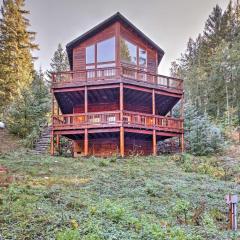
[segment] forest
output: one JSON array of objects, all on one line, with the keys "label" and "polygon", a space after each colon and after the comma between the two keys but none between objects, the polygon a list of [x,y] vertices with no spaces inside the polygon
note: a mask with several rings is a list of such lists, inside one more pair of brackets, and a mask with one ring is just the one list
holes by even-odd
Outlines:
[{"label": "forest", "polygon": [[[219,5],[215,5],[203,25],[204,29],[195,40],[191,36],[186,44],[186,51],[171,64],[171,76],[184,79],[184,127],[186,148],[184,154],[163,154],[144,157],[137,154],[125,159],[116,155],[108,158],[85,157],[71,158],[63,150],[58,157],[31,154],[44,127],[51,125],[51,73],[69,70],[68,58],[62,42],[58,44],[50,62],[48,70],[34,69],[34,62],[41,48],[35,41],[36,33],[28,20],[30,12],[26,10],[25,0],[3,0],[0,17],[0,122],[4,122],[11,137],[5,144],[6,151],[0,152],[0,238],[7,239],[55,239],[60,240],[149,239],[153,240],[164,239],[191,240],[216,239],[239,239],[240,233],[227,231],[225,195],[229,193],[239,193],[240,174],[240,152],[239,141],[240,121],[240,0],[230,1],[226,9],[222,9]],[[69,148],[67,140],[62,139],[62,150]],[[179,116],[179,105],[173,111],[173,116]],[[4,145],[4,139],[5,133],[0,136],[1,145]]]},{"label": "forest", "polygon": [[[240,1],[230,2],[224,11],[216,4],[205,23],[204,31],[195,40],[189,39],[186,50],[179,59],[172,63],[171,75],[184,79],[185,99],[185,124],[187,148],[190,153],[205,154],[219,151],[223,145],[226,132],[236,129],[240,122],[240,82],[239,78],[240,64],[240,57],[239,53],[240,47]],[[4,0],[1,10],[2,16],[0,24],[0,109],[1,121],[6,122],[10,131],[21,138],[26,146],[32,148],[41,131],[41,127],[50,122],[50,101],[51,72],[68,70],[69,66],[66,53],[61,44],[58,45],[50,64],[49,70],[44,72],[40,69],[34,69],[34,64],[33,50],[38,50],[39,46],[34,41],[36,33],[30,30],[31,26],[27,17],[30,13],[24,9],[24,0],[15,1]]]}]

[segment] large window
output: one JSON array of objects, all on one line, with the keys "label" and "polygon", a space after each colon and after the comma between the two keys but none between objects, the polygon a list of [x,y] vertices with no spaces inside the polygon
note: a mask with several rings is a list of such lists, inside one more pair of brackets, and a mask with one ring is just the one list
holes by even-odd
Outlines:
[{"label": "large window", "polygon": [[86,64],[91,64],[95,62],[95,45],[90,45],[92,46],[88,46],[86,49]]},{"label": "large window", "polygon": [[112,37],[112,38],[102,41],[98,43],[97,44],[97,62],[106,62],[115,61],[115,37]]},{"label": "large window", "polygon": [[139,64],[140,66],[145,67],[147,63],[147,54],[146,50],[139,48]]},{"label": "large window", "polygon": [[121,61],[132,64],[136,64],[137,62],[137,46],[124,39],[121,39],[120,47],[120,51]]}]

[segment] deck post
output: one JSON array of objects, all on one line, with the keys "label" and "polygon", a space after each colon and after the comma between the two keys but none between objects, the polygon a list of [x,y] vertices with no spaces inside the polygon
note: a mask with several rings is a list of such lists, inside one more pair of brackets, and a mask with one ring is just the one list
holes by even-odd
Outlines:
[{"label": "deck post", "polygon": [[56,139],[57,149],[60,156],[60,149],[61,151],[60,147],[61,149],[60,142],[60,135],[57,134]]},{"label": "deck post", "polygon": [[54,156],[54,134],[52,130],[51,134],[50,143],[50,152],[51,156]]},{"label": "deck post", "polygon": [[[84,97],[84,108],[85,118],[86,122],[88,118],[87,114],[88,112],[88,91],[87,86],[85,86]],[[84,155],[87,156],[88,156],[88,144],[89,146],[88,139],[88,130],[86,127],[84,130]]]},{"label": "deck post", "polygon": [[125,153],[124,144],[125,146],[124,139],[124,135],[123,118],[124,103],[123,94],[124,94],[123,91],[123,83],[120,83],[120,107],[119,105],[120,109],[120,120],[121,124],[120,131],[120,153],[121,157],[124,157],[124,151]]},{"label": "deck post", "polygon": [[181,136],[181,153],[184,153],[185,149],[184,140],[184,133],[182,133]]},{"label": "deck post", "polygon": [[[51,156],[54,156],[54,133],[53,129],[54,123],[54,107],[55,109],[54,102],[54,92],[52,88],[51,90],[51,94],[52,94],[51,98],[52,104],[52,110],[51,108],[52,113],[51,117],[52,123],[52,128],[50,142],[50,152]],[[54,76],[53,74],[52,76]]]},{"label": "deck post", "polygon": [[180,116],[182,120],[182,128],[181,139],[180,143],[181,141],[181,153],[184,153],[185,149],[184,138],[184,127],[183,123],[184,124],[183,120],[184,116],[184,94],[183,94],[181,99],[181,103],[180,112],[181,116]]},{"label": "deck post", "polygon": [[156,156],[157,154],[157,144],[156,133],[155,126],[156,122],[155,117],[156,112],[155,101],[155,89],[153,89],[152,92],[152,113],[153,117],[152,122],[154,128],[153,133],[152,144],[153,142],[153,155]]},{"label": "deck post", "polygon": [[125,142],[124,144],[124,127],[121,126],[120,129],[120,153],[121,157],[124,157],[125,153],[124,150],[125,152],[124,146]]},{"label": "deck post", "polygon": [[157,154],[157,147],[156,134],[156,130],[153,130],[153,156],[156,156]]},{"label": "deck post", "polygon": [[88,156],[88,132],[87,128],[85,128],[84,133],[84,156]]}]

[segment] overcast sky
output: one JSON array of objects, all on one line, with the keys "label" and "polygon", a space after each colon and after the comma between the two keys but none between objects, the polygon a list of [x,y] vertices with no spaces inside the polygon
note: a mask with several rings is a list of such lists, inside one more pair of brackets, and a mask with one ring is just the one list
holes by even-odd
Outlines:
[{"label": "overcast sky", "polygon": [[37,69],[41,66],[44,70],[48,69],[50,61],[57,47],[58,43],[62,43],[64,47],[69,42],[94,26],[104,20],[118,11],[120,12],[164,50],[165,54],[159,68],[159,72],[168,76],[170,66],[172,61],[176,60],[185,49],[189,37],[197,38],[195,37],[203,30],[204,24],[213,7],[218,3],[224,10],[228,4],[228,0],[26,0],[26,7],[31,13],[29,17],[32,30],[37,32],[36,41],[40,45],[40,50],[34,54],[39,58],[34,64]]}]

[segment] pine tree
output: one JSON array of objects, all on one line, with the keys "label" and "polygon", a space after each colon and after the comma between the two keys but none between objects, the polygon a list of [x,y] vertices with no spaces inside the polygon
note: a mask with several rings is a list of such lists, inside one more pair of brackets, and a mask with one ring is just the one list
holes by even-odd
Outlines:
[{"label": "pine tree", "polygon": [[51,82],[52,73],[57,72],[61,72],[68,71],[69,69],[69,64],[67,55],[66,51],[64,51],[61,44],[59,42],[57,49],[54,53],[53,58],[51,60],[50,66],[50,70],[47,71],[48,78],[48,82]]},{"label": "pine tree", "polygon": [[0,21],[0,90],[0,112],[4,110],[2,109],[20,93],[20,91],[31,83],[33,75],[33,58],[30,51],[39,47],[33,43],[35,33],[28,31],[29,24],[29,20],[24,16],[30,13],[24,9],[24,0],[4,0],[1,10],[2,19]]},{"label": "pine tree", "polygon": [[218,6],[220,5],[216,5],[213,9],[212,13],[209,16],[206,22],[204,30],[204,36],[208,42],[210,47],[213,49],[215,48],[220,41],[221,22],[222,20],[222,9]]},{"label": "pine tree", "polygon": [[222,17],[220,29],[220,35],[221,39],[225,40],[226,41],[231,41],[233,39],[234,35],[234,18],[233,5],[231,0],[230,1],[227,7],[227,8],[224,12]]},{"label": "pine tree", "polygon": [[24,139],[27,146],[32,147],[35,139],[39,136],[41,126],[45,125],[48,121],[50,110],[50,100],[49,91],[45,81],[44,76],[41,70],[34,73],[34,78],[30,86],[24,88],[20,91],[18,99],[15,99],[10,105],[6,113],[8,125],[9,130],[13,133]]},{"label": "pine tree", "polygon": [[240,49],[240,33],[239,22],[240,10],[239,1],[236,1],[234,8],[231,0],[223,13],[219,6],[215,7],[206,22],[204,32],[195,41],[190,39],[187,44],[187,49],[178,62],[172,65],[171,72],[173,76],[175,75],[184,79],[185,92],[186,100],[194,105],[201,114],[206,113],[218,122],[230,125],[240,124],[240,77],[240,59],[239,55]]}]

